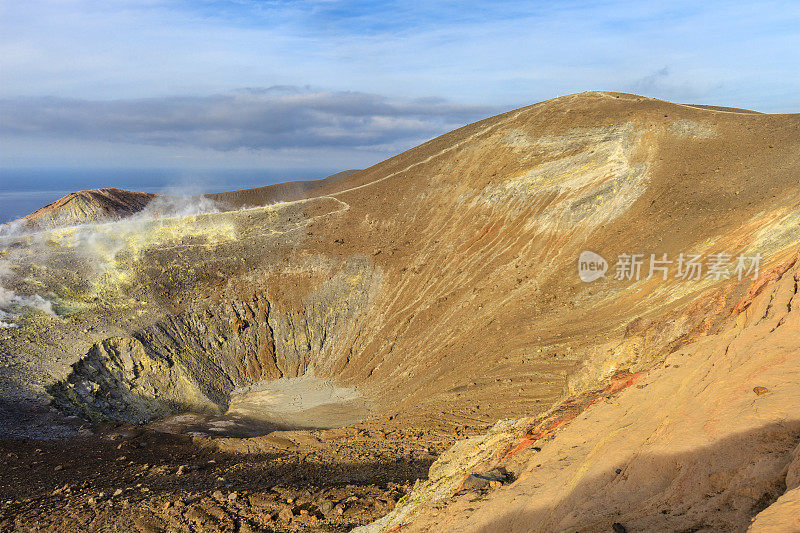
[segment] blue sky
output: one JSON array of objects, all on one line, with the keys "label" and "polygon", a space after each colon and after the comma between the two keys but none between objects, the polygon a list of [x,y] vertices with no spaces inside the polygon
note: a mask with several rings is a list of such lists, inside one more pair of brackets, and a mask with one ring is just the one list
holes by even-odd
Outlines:
[{"label": "blue sky", "polygon": [[747,107],[767,112],[798,112],[800,105],[800,4],[796,2],[504,2],[247,1],[0,0],[0,168],[27,167],[312,168],[362,168],[453,128],[505,110],[565,94],[596,89],[633,92],[675,101]]}]

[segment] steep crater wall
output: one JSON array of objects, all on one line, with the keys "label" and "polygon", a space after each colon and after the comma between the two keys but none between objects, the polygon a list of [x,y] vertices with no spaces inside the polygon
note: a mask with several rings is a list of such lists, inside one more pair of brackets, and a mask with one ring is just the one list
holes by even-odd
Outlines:
[{"label": "steep crater wall", "polygon": [[[340,263],[316,259],[307,269],[265,273],[229,283],[223,295],[213,303],[191,302],[191,309],[178,314],[167,315],[126,337],[107,338],[97,343],[74,365],[66,378],[52,385],[48,390],[59,407],[95,419],[111,418],[137,423],[176,412],[224,413],[228,408],[232,392],[260,382],[311,375],[328,375],[344,352],[346,360],[348,341],[381,281],[381,275],[366,258],[355,257]],[[326,278],[309,291],[287,291],[285,287],[296,283],[298,277],[313,284],[313,278]]]}]

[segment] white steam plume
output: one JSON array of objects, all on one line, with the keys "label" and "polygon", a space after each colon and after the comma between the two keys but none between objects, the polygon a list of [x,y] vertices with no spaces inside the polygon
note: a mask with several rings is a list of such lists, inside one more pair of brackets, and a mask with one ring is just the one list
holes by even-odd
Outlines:
[{"label": "white steam plume", "polygon": [[[167,189],[157,196],[140,212],[121,220],[86,224],[73,227],[69,232],[69,237],[58,244],[68,246],[85,260],[85,264],[94,275],[103,274],[113,267],[113,259],[131,241],[147,242],[152,230],[152,222],[160,219],[177,218],[220,212],[220,208],[215,201],[202,195],[194,187],[182,186]],[[37,231],[25,230],[19,221],[0,225],[0,328],[15,328],[20,326],[12,321],[25,308],[57,316],[52,302],[38,294],[19,294],[9,286],[17,275],[10,265],[35,264],[45,266],[52,256],[52,242],[47,242],[55,236],[51,230]],[[25,247],[18,247],[19,238],[25,238]]]}]

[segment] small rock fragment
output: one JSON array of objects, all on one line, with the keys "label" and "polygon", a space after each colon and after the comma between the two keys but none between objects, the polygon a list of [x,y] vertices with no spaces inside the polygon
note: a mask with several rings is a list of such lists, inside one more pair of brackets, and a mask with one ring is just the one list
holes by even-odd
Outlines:
[{"label": "small rock fragment", "polygon": [[334,504],[329,500],[323,500],[319,505],[319,509],[323,514],[327,514],[333,510]]},{"label": "small rock fragment", "polygon": [[462,484],[461,489],[469,491],[472,490],[479,490],[487,487],[492,488],[497,488],[503,483],[510,481],[510,477],[507,471],[503,467],[498,467],[479,474],[470,474]]}]

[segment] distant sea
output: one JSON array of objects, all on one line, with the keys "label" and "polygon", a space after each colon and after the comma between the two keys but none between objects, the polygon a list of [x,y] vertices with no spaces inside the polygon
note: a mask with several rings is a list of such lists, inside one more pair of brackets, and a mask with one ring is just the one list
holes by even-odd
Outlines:
[{"label": "distant sea", "polygon": [[0,169],[0,223],[11,221],[34,211],[73,191],[97,188],[116,188],[154,193],[184,191],[188,194],[198,194],[258,187],[281,182],[322,178],[338,171],[338,169],[242,170],[126,169]]}]

